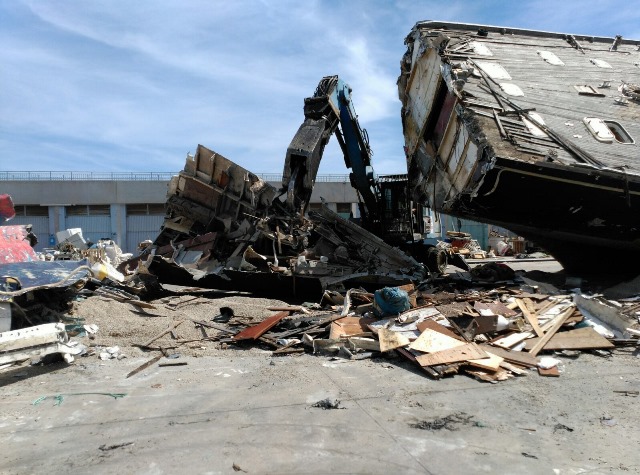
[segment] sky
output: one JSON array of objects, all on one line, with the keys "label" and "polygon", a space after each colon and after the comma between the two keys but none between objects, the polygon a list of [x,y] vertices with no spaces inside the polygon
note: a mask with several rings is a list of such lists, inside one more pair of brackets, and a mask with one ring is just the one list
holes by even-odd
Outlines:
[{"label": "sky", "polygon": [[[352,97],[362,127],[367,128],[373,153],[372,164],[377,173],[406,173],[396,80],[407,34],[417,21],[432,20],[485,24],[577,34],[640,39],[640,10],[634,2],[554,0],[521,1],[473,0],[447,1],[393,0],[173,0],[0,0],[0,171],[178,172],[184,165],[185,156],[202,144],[255,173],[281,173],[287,148],[303,119],[303,99],[312,95],[321,77],[337,74],[353,88]],[[340,150],[334,137],[325,151],[319,174],[347,174]]]}]

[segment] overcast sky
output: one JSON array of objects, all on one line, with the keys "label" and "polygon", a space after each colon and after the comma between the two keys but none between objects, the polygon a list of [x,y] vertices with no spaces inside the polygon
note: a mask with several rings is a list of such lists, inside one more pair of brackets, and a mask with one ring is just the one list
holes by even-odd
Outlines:
[{"label": "overcast sky", "polygon": [[[256,173],[281,173],[287,147],[303,119],[303,99],[311,95],[322,76],[337,74],[352,86],[354,103],[362,126],[368,129],[377,174],[406,172],[396,83],[406,35],[417,21],[436,20],[486,24],[571,33],[640,39],[640,10],[635,2],[545,0],[533,1],[424,1],[416,0],[380,1],[236,0],[130,1],[0,0],[0,170],[155,171],[178,171],[183,167],[185,155],[201,143]],[[325,154],[319,173],[347,173],[334,138]]]}]

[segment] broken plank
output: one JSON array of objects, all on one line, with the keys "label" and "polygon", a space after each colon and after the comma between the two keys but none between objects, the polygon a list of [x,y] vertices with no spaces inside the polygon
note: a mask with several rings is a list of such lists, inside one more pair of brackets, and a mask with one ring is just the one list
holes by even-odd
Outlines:
[{"label": "broken plank", "polygon": [[484,345],[480,345],[481,348],[496,355],[501,357],[505,360],[509,362],[522,365],[528,367],[536,367],[538,363],[538,359],[530,354],[525,352],[511,351],[495,346]]},{"label": "broken plank", "polygon": [[247,328],[238,333],[233,337],[235,341],[250,339],[257,339],[282,320],[289,316],[289,311],[280,312],[272,316],[265,319],[265,320],[258,324]]},{"label": "broken plank", "polygon": [[171,362],[159,363],[158,366],[161,367],[181,366],[187,365],[189,363],[185,361],[180,361],[182,362]]},{"label": "broken plank", "polygon": [[509,371],[519,376],[523,376],[528,375],[528,371],[506,361],[502,361],[500,364],[500,367]]},{"label": "broken plank", "polygon": [[[543,349],[548,350],[571,350],[600,349],[614,348],[615,345],[595,331],[592,327],[586,327],[557,333],[544,345]],[[539,342],[539,337],[526,341],[525,349],[531,349]]]},{"label": "broken plank", "polygon": [[529,309],[523,300],[516,298],[516,302],[523,314],[528,323],[529,323],[538,337],[542,337],[544,334],[542,330],[539,325],[537,315],[531,313]]},{"label": "broken plank", "polygon": [[464,361],[484,358],[488,358],[487,352],[485,352],[474,343],[470,343],[429,354],[421,355],[416,357],[417,362],[422,366],[432,366],[442,364],[454,363]]},{"label": "broken plank", "polygon": [[151,366],[163,357],[163,353],[152,358],[146,362],[136,368],[127,374],[126,378],[128,378]]},{"label": "broken plank", "polygon": [[146,347],[147,347],[152,343],[158,339],[169,333],[170,333],[182,323],[185,321],[183,320],[179,320],[179,321],[174,323],[162,332],[139,346]]}]

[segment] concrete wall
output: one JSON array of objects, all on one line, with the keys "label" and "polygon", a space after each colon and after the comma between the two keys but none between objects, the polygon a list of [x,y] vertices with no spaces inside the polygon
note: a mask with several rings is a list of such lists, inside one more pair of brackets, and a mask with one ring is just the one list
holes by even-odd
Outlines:
[{"label": "concrete wall", "polygon": [[[22,205],[56,205],[128,204],[141,203],[158,204],[166,202],[167,181],[23,181],[1,181],[0,186],[0,193],[6,193],[12,196],[14,203]],[[311,201],[319,203],[322,196],[329,203],[348,202],[357,202],[357,196],[349,181],[343,182],[317,182],[314,188]],[[281,183],[269,182],[273,187],[280,187]]]},{"label": "concrete wall", "polygon": [[12,196],[14,203],[24,205],[59,205],[152,203],[162,203],[166,202],[167,181],[79,181],[0,181],[0,193],[6,193]]}]

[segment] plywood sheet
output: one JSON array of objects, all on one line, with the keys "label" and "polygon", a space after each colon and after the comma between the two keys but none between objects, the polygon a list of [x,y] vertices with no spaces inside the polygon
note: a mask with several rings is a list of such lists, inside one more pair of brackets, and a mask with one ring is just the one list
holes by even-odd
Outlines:
[{"label": "plywood sheet", "polygon": [[463,345],[466,343],[431,329],[427,329],[420,334],[420,335],[410,346],[409,348],[427,353],[433,353]]},{"label": "plywood sheet", "polygon": [[[591,327],[586,327],[558,333],[557,333],[544,345],[543,349],[547,350],[594,349],[602,349],[613,348],[614,344],[599,334]],[[526,341],[525,349],[531,349],[539,341],[539,337]]]},{"label": "plywood sheet", "polygon": [[441,351],[416,357],[416,359],[421,366],[430,366],[453,363],[470,360],[475,360],[488,357],[488,355],[474,343],[470,343],[466,344],[463,344],[456,347]]}]

